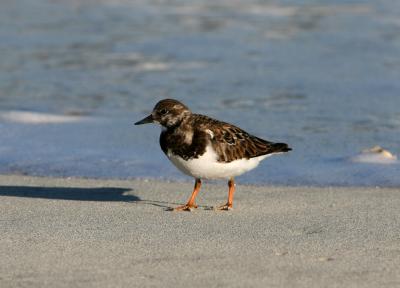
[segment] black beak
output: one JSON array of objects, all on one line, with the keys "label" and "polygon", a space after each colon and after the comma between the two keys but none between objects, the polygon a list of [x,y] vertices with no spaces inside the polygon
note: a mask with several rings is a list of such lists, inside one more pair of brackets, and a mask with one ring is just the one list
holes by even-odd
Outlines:
[{"label": "black beak", "polygon": [[143,124],[152,123],[154,122],[153,117],[151,114],[150,115],[139,121],[133,124],[135,125],[139,125]]}]

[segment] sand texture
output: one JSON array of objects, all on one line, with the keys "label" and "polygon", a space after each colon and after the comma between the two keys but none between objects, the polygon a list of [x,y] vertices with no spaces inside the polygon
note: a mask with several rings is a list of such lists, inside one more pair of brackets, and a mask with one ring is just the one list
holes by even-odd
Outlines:
[{"label": "sand texture", "polygon": [[192,184],[137,180],[127,181],[38,178],[19,176],[0,176],[0,287],[254,287],[400,287],[400,190],[379,188],[256,187],[238,185],[233,212],[217,212],[208,208],[226,202],[227,186],[205,183],[198,199],[199,209],[194,212],[170,212],[165,209],[184,203],[190,195]]}]

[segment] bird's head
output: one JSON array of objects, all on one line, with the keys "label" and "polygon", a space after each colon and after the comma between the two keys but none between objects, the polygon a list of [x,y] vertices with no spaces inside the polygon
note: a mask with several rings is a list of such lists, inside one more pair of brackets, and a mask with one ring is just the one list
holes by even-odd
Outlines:
[{"label": "bird's head", "polygon": [[143,119],[135,123],[135,125],[150,123],[158,123],[166,128],[170,128],[180,124],[184,118],[189,116],[192,112],[185,105],[178,101],[173,99],[165,99],[158,102],[155,106],[151,114]]}]

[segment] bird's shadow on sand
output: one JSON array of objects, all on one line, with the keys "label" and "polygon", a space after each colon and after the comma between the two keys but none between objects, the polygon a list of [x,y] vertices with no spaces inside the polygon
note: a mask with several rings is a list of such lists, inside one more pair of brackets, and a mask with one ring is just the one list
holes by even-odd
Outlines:
[{"label": "bird's shadow on sand", "polygon": [[162,208],[166,211],[170,211],[174,205],[178,204],[161,201],[145,200],[131,193],[134,189],[130,188],[114,187],[95,187],[91,188],[75,187],[52,187],[30,186],[0,186],[0,196],[22,197],[29,198],[35,198],[61,200],[90,201],[119,202],[132,202],[138,204],[150,205]]},{"label": "bird's shadow on sand", "polygon": [[49,187],[27,186],[0,186],[0,196],[26,197],[29,198],[55,199],[64,200],[89,201],[109,201],[132,202],[141,201],[139,197],[132,194],[127,194],[127,192],[133,190],[129,188],[103,187],[86,188],[78,187]]}]

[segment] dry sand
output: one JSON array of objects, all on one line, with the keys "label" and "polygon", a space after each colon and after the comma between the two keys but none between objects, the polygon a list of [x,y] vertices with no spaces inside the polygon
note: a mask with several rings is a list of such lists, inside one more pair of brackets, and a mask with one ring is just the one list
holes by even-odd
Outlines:
[{"label": "dry sand", "polygon": [[235,210],[230,212],[217,212],[206,208],[226,202],[227,186],[204,183],[197,202],[202,206],[194,212],[170,212],[165,209],[184,203],[190,195],[192,184],[137,180],[127,181],[38,178],[19,176],[0,176],[0,287],[257,287],[400,287],[400,189],[364,188],[257,187],[238,185],[235,197]]}]

